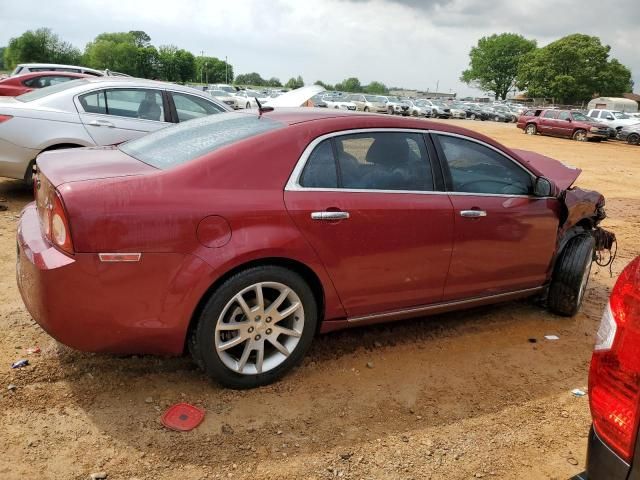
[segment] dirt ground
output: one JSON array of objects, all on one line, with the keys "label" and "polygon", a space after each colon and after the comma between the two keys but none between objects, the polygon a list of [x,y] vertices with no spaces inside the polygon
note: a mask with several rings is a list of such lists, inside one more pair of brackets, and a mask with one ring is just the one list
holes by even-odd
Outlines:
[{"label": "dirt ground", "polygon": [[[10,209],[0,213],[0,459],[1,479],[86,479],[93,472],[107,472],[109,480],[246,478],[257,479],[457,479],[486,478],[567,479],[583,467],[590,419],[587,398],[572,397],[571,389],[585,388],[594,335],[613,280],[606,268],[594,268],[582,312],[570,319],[555,316],[527,301],[330,334],[317,338],[304,364],[277,384],[252,391],[229,391],[212,384],[186,358],[120,357],[79,353],[57,344],[36,325],[24,309],[15,282],[15,233],[19,211],[30,199],[30,193],[14,181],[0,180],[0,197]],[[619,254],[613,268],[614,277],[640,250],[640,148],[613,142],[597,144],[523,135],[514,125],[465,121],[463,125],[490,135],[509,146],[538,151],[584,169],[578,185],[605,193],[609,217],[603,224],[619,236]],[[167,431],[160,423],[160,415],[168,405],[185,400],[207,410],[203,424],[189,434]],[[27,357],[32,365],[12,371],[11,362]],[[28,347],[41,346],[41,354],[27,354]],[[558,334],[559,341],[544,340],[546,334]]]}]

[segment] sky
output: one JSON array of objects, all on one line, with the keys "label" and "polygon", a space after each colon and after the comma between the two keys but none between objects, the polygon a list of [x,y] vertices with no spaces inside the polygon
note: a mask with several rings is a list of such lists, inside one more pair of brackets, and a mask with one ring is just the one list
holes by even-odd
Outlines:
[{"label": "sky", "polygon": [[308,85],[318,80],[333,84],[353,75],[365,84],[377,79],[387,85],[430,91],[457,92],[459,96],[483,94],[459,81],[460,73],[468,66],[470,49],[480,38],[494,33],[513,32],[535,40],[542,46],[571,33],[583,33],[600,37],[603,43],[611,46],[611,54],[632,70],[634,82],[640,90],[640,57],[637,53],[640,42],[640,0],[617,0],[613,9],[601,0],[538,0],[534,3],[511,0],[235,0],[226,1],[204,0],[84,0],[32,0],[24,3],[13,0],[0,0],[0,46],[29,29],[49,27],[62,38],[81,49],[98,34],[104,32],[142,30],[149,34],[155,46],[172,44],[199,54],[228,59],[237,74],[256,71],[266,78],[277,77],[283,82],[300,74]]}]

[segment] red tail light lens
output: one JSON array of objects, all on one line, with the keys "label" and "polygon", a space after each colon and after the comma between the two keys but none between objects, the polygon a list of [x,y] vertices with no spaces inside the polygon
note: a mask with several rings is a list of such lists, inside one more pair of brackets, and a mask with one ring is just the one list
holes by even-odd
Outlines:
[{"label": "red tail light lens", "polygon": [[628,462],[632,460],[640,418],[640,256],[626,267],[618,279],[612,292],[598,331],[596,345],[591,364],[589,380],[590,404],[594,427],[599,436],[620,456]]},{"label": "red tail light lens", "polygon": [[38,174],[34,180],[34,186],[36,202],[39,213],[42,229],[45,236],[52,244],[61,250],[69,254],[73,254],[74,252],[69,223],[65,208],[59,193],[50,183],[46,178]]},{"label": "red tail light lens", "polygon": [[2,123],[13,118],[13,116],[7,115],[1,115],[0,113],[0,123]]}]

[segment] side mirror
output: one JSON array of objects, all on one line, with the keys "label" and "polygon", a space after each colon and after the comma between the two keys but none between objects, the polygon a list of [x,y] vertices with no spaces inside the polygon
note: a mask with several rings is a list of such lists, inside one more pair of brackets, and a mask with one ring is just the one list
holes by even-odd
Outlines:
[{"label": "side mirror", "polygon": [[570,123],[572,122],[572,119],[570,118],[565,119]]},{"label": "side mirror", "polygon": [[534,183],[533,191],[533,195],[537,197],[546,197],[551,196],[552,190],[552,184],[547,178],[543,177],[537,177]]}]

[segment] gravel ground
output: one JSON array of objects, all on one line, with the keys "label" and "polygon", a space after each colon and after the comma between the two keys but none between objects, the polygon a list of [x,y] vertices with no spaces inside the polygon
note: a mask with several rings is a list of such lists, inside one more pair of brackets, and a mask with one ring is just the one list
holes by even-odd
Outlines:
[{"label": "gravel ground", "polygon": [[[569,392],[574,388],[585,388],[594,335],[612,283],[608,269],[594,267],[582,311],[571,320],[554,316],[532,302],[525,301],[319,336],[302,366],[275,385],[249,391],[227,391],[209,382],[186,358],[122,357],[78,353],[56,343],[33,322],[23,306],[15,284],[15,233],[19,211],[30,199],[30,192],[14,181],[0,180],[0,205],[9,206],[0,216],[0,479],[87,479],[92,473],[105,472],[109,479],[170,479],[193,480],[218,478],[285,479],[459,479],[488,478],[567,479],[584,465],[590,420],[587,397],[575,398]],[[490,135],[509,146],[538,151],[584,169],[578,185],[605,193],[609,217],[603,224],[617,233],[620,245],[614,276],[640,251],[640,160],[640,148],[612,142],[598,144],[524,135],[512,125],[466,121],[463,125]],[[206,420],[195,430],[184,434],[163,429],[158,418],[167,406],[184,400],[206,409]],[[29,358],[31,366],[13,371],[9,365],[18,358]],[[28,355],[27,348],[38,345],[42,352]],[[546,334],[558,334],[559,341],[544,340]]]}]

